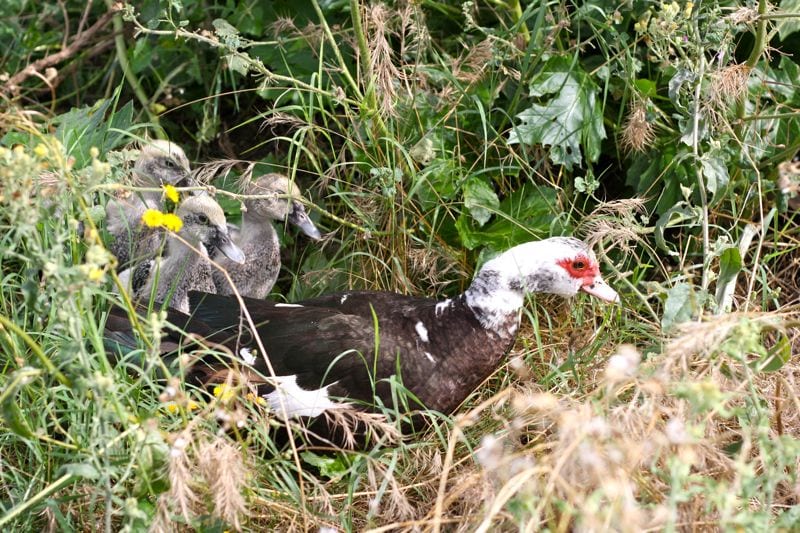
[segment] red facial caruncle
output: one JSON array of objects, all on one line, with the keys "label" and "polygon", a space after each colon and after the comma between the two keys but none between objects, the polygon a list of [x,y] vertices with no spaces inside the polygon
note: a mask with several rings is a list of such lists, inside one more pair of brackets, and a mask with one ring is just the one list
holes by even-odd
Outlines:
[{"label": "red facial caruncle", "polygon": [[572,258],[558,259],[557,264],[566,270],[571,277],[582,280],[586,283],[591,284],[599,274],[599,266],[594,261],[584,254],[579,254]]}]

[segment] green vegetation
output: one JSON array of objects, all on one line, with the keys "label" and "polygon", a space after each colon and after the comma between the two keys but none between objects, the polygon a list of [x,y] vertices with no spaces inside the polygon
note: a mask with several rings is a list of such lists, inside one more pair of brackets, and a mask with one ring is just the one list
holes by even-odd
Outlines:
[{"label": "green vegetation", "polygon": [[[799,3],[610,2],[424,1],[410,3],[152,0],[128,4],[6,0],[0,35],[0,264],[0,524],[4,530],[161,530],[176,522],[200,530],[498,530],[791,530],[800,522],[800,331],[800,232],[798,225],[800,106]],[[404,442],[381,442],[368,451],[327,454],[295,449],[277,453],[268,429],[279,423],[256,400],[221,389],[210,399],[181,382],[179,371],[164,381],[156,345],[165,319],[157,312],[140,324],[142,347],[137,360],[116,361],[103,347],[102,329],[118,278],[104,243],[103,206],[113,193],[131,189],[129,144],[148,136],[166,137],[184,147],[195,165],[221,158],[233,161],[231,174],[212,183],[226,191],[251,160],[259,173],[281,171],[305,187],[315,221],[331,233],[320,247],[287,230],[283,269],[274,297],[291,301],[352,286],[442,297],[462,291],[476,266],[501,249],[550,235],[576,234],[594,243],[606,277],[624,298],[620,307],[540,298],[528,305],[518,342],[505,365],[452,416],[432,416],[431,430]],[[223,205],[235,221],[240,206],[231,193]]]}]

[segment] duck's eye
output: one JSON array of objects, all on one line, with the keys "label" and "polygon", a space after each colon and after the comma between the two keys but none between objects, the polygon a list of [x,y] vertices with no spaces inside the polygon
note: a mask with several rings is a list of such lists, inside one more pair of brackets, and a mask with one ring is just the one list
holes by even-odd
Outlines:
[{"label": "duck's eye", "polygon": [[207,215],[200,213],[197,217],[198,221],[202,224],[208,224],[209,222]]},{"label": "duck's eye", "polygon": [[573,269],[579,271],[584,270],[588,267],[585,261],[580,259],[578,260],[573,261],[572,266]]}]

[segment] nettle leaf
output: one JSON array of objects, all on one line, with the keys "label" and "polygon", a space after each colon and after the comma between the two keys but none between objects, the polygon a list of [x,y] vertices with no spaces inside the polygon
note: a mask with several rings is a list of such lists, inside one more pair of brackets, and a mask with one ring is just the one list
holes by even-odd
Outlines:
[{"label": "nettle leaf", "polygon": [[688,321],[692,319],[696,308],[696,296],[691,285],[684,282],[680,282],[667,291],[667,297],[664,306],[664,312],[662,318],[662,329],[666,332],[676,325]]},{"label": "nettle leaf", "polygon": [[[796,17],[778,19],[776,25],[781,42],[789,35],[799,30],[800,30],[800,18]],[[800,0],[782,0],[780,3],[780,10],[786,13],[795,13],[800,12]]]},{"label": "nettle leaf", "polygon": [[479,226],[485,225],[489,220],[494,212],[499,208],[500,202],[493,188],[485,181],[476,177],[471,177],[463,184],[464,205],[468,210],[473,219],[478,222]]},{"label": "nettle leaf", "polygon": [[582,158],[581,145],[585,150],[588,161],[596,161],[600,154],[601,141],[606,138],[601,106],[597,104],[597,87],[586,72],[567,58],[553,58],[530,83],[530,96],[544,100],[542,104],[536,104],[516,115],[522,122],[509,133],[509,144],[547,145],[551,147],[549,155],[551,161],[571,169],[573,165],[581,166]]}]

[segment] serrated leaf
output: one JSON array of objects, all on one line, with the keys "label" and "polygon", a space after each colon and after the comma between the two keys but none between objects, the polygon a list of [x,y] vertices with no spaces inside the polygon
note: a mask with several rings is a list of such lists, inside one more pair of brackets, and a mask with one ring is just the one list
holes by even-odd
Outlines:
[{"label": "serrated leaf", "polygon": [[601,142],[606,136],[602,118],[602,111],[596,101],[597,87],[588,75],[576,65],[564,58],[555,58],[548,63],[540,74],[530,82],[530,96],[540,98],[551,95],[550,99],[541,104],[534,104],[516,116],[522,122],[510,131],[508,142],[512,144],[518,143],[530,145],[540,144],[550,146],[549,157],[553,163],[563,165],[570,169],[575,165],[580,166],[582,161],[581,146],[585,148],[587,161],[596,161],[600,154]]},{"label": "serrated leaf", "polygon": [[246,76],[249,72],[250,64],[246,59],[237,55],[231,54],[223,56],[226,62],[229,69],[242,75],[242,76]]},{"label": "serrated leaf", "polygon": [[[776,23],[776,25],[781,42],[789,35],[799,30],[800,30],[800,17],[795,16],[793,17],[779,19]],[[800,12],[800,0],[782,0],[780,3],[780,10],[786,13],[796,13]]]},{"label": "serrated leaf", "polygon": [[493,188],[485,181],[476,177],[471,177],[463,184],[464,205],[467,209],[474,220],[478,222],[479,226],[485,225],[489,220],[495,211],[499,208],[500,202]]},{"label": "serrated leaf", "polygon": [[219,18],[212,21],[212,23],[215,29],[215,33],[223,43],[233,48],[239,48],[241,45],[241,41],[238,29],[223,19]]},{"label": "serrated leaf", "polygon": [[667,297],[664,306],[664,312],[662,318],[662,330],[666,332],[678,324],[691,320],[694,314],[696,298],[692,286],[684,282],[680,282],[667,291]]}]

